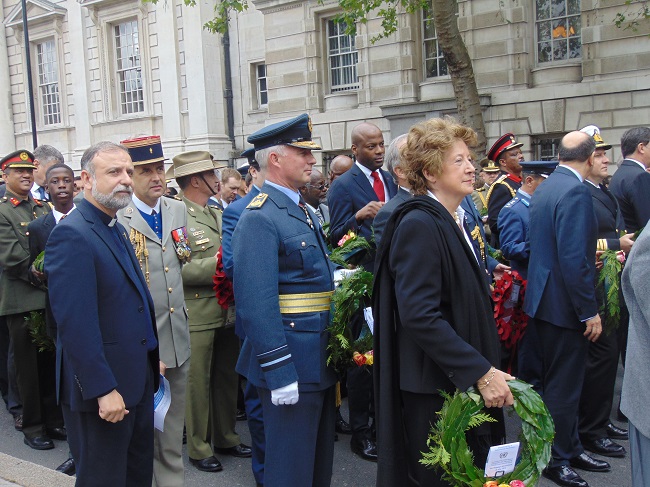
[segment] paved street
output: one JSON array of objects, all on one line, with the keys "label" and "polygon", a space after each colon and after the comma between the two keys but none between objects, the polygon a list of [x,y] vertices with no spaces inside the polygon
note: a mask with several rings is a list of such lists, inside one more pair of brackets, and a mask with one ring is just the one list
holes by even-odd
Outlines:
[{"label": "paved street", "polygon": [[[10,414],[1,411],[0,419],[0,452],[50,468],[54,468],[64,461],[68,456],[67,443],[55,441],[56,449],[48,451],[35,451],[23,444],[23,435],[14,429]],[[255,483],[250,468],[250,460],[223,456],[219,457],[225,469],[218,473],[204,473],[197,470],[188,463],[186,453],[184,452],[186,467],[186,487],[218,486],[223,487],[253,487]],[[375,464],[361,460],[349,451],[349,436],[340,436],[340,441],[336,443],[332,487],[374,487],[376,476],[376,468]],[[612,485],[631,486],[629,457],[622,459],[606,459],[612,464],[612,471],[605,474],[579,471],[591,487],[607,487]],[[237,422],[237,428],[245,444],[250,444],[246,422]],[[506,416],[512,437],[508,440],[515,441],[517,425],[516,421]],[[539,487],[553,487],[555,484],[543,478],[539,483]],[[620,370],[617,385],[617,397],[620,391],[621,372]],[[0,470],[0,487],[4,487],[2,480],[2,473]],[[622,444],[629,450],[629,443],[625,440]],[[347,418],[344,401],[343,414]]]}]

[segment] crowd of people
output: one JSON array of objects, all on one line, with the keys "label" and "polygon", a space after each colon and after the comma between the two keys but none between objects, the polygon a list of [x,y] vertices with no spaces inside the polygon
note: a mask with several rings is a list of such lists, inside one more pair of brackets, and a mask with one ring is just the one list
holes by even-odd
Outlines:
[{"label": "crowd of people", "polygon": [[[611,464],[594,455],[623,458],[629,453],[617,440],[630,439],[633,485],[649,484],[650,424],[645,417],[649,308],[646,277],[650,253],[645,225],[650,217],[650,128],[629,128],[620,139],[623,161],[609,181],[609,145],[593,124],[561,138],[556,161],[525,161],[521,145],[510,132],[498,138],[479,165],[475,163],[476,133],[448,117],[420,122],[386,146],[381,128],[365,121],[351,130],[350,154],[332,158],[327,176],[316,169],[310,118],[303,115],[265,127],[248,137],[247,164],[237,171],[204,150],[176,154],[167,173],[160,136],[97,143],[84,152],[78,177],[55,148],[45,145],[8,154],[0,162],[4,183],[0,188],[0,390],[26,445],[40,451],[54,448],[53,440],[68,440],[71,457],[57,469],[77,476],[77,485],[184,486],[183,442],[192,466],[208,473],[222,470],[220,454],[250,459],[257,486],[328,486],[331,482],[335,439],[349,434],[351,452],[378,465],[377,486],[446,485],[440,471],[424,467],[419,460],[447,393],[475,386],[493,420],[468,432],[467,439],[478,465],[484,464],[490,447],[505,442],[503,407],[514,404],[508,383],[515,376],[531,384],[545,402],[557,429],[544,475],[560,486],[588,487],[576,470],[607,472]],[[371,244],[356,266],[373,274],[374,366],[351,365],[337,376],[327,360],[332,297],[339,270],[329,259],[330,249],[351,231]],[[493,286],[507,276],[515,276],[524,295],[525,331],[514,349],[503,346],[494,320]],[[619,315],[614,329],[605,328],[608,294],[597,278],[611,252],[618,252],[623,265]],[[619,359],[626,368],[618,420],[629,421],[629,430],[610,420]],[[368,318],[360,308],[348,325],[353,339],[359,338]],[[166,414],[154,410],[153,393],[172,395]],[[237,419],[247,419],[252,445],[244,444],[235,429]],[[349,422],[340,415],[341,395],[347,394]]]}]

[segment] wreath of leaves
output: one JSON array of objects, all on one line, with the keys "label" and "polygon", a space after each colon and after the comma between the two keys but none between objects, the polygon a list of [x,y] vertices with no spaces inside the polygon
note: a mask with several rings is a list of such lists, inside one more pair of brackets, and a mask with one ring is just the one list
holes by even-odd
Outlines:
[{"label": "wreath of leaves", "polygon": [[347,240],[346,240],[342,246],[332,249],[330,256],[330,261],[337,265],[347,268],[349,267],[348,259],[355,253],[362,250],[369,250],[372,248],[369,242],[363,237],[356,236]]},{"label": "wreath of leaves", "polygon": [[604,323],[603,330],[608,335],[619,327],[620,319],[620,282],[623,265],[617,258],[617,252],[610,250],[605,250],[600,259],[604,263],[598,277],[597,286],[602,288],[604,297],[603,302],[599,311],[604,317]]},{"label": "wreath of leaves", "polygon": [[25,317],[32,340],[40,352],[49,351],[54,352],[56,348],[54,341],[47,333],[44,311],[31,311],[29,317]]},{"label": "wreath of leaves", "polygon": [[366,324],[357,340],[353,340],[349,324],[354,316],[359,310],[367,307],[371,300],[373,275],[365,270],[359,270],[342,280],[340,285],[333,294],[332,300],[334,311],[332,322],[329,327],[330,339],[328,346],[329,354],[327,364],[332,365],[339,374],[345,371],[352,364],[352,356],[355,351],[364,353],[372,349],[373,338]]},{"label": "wreath of leaves", "polygon": [[[461,487],[465,486],[482,487],[487,480],[484,471],[474,465],[474,458],[466,442],[465,432],[469,429],[494,419],[483,411],[484,403],[482,396],[472,387],[467,393],[458,391],[452,396],[442,393],[445,399],[442,409],[439,413],[440,418],[432,428],[427,443],[430,451],[424,452],[420,463],[432,467],[441,468],[444,472],[443,476],[452,486]],[[520,380],[513,380],[507,382],[514,397],[513,411],[522,419],[522,434],[520,440],[520,459],[513,472],[495,480],[500,484],[520,479],[527,486],[535,485],[551,456],[551,447],[555,432],[553,420],[541,398],[530,385]]]}]

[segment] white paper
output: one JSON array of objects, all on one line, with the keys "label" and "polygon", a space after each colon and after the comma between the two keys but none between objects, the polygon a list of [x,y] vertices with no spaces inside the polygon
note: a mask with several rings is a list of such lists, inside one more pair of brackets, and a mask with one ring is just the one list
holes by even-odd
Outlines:
[{"label": "white paper", "polygon": [[334,282],[335,286],[339,285],[343,279],[350,276],[359,270],[359,268],[353,269],[342,269],[342,268],[334,271]]},{"label": "white paper", "polygon": [[519,442],[512,443],[490,447],[485,468],[485,476],[491,478],[500,477],[514,471],[520,444]]},{"label": "white paper", "polygon": [[374,335],[374,319],[372,313],[372,307],[368,307],[364,309],[364,317],[367,324],[372,335],[373,333]]},{"label": "white paper", "polygon": [[158,391],[154,395],[154,427],[161,432],[164,431],[164,421],[171,403],[171,394],[169,382],[162,374],[160,377],[160,383]]}]

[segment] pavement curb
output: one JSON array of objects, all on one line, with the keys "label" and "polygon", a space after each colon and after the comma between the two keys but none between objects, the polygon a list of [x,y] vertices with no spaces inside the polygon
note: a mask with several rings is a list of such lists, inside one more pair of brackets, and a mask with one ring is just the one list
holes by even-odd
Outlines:
[{"label": "pavement curb", "polygon": [[23,487],[74,487],[76,479],[51,469],[24,460],[0,453],[0,484],[2,479],[15,483]]}]

